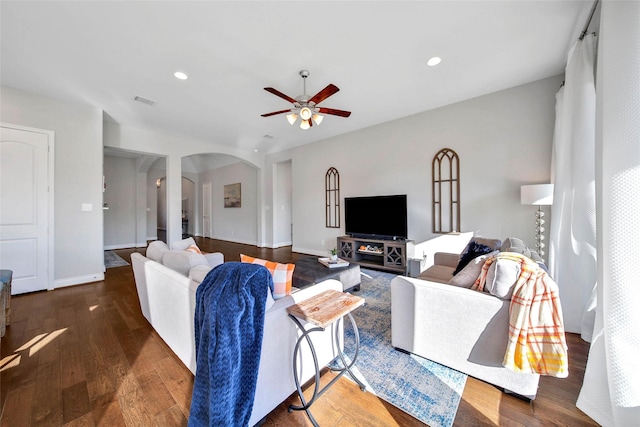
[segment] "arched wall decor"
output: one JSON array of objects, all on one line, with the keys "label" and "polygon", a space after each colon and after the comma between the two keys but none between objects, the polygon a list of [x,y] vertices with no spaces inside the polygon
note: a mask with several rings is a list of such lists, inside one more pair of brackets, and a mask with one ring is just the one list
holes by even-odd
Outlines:
[{"label": "arched wall decor", "polygon": [[461,232],[460,219],[460,164],[459,157],[456,152],[448,148],[444,148],[435,155],[432,162],[432,227],[433,233]]},{"label": "arched wall decor", "polygon": [[331,166],[326,173],[325,178],[326,225],[326,228],[340,228],[340,184],[339,173],[337,169]]}]

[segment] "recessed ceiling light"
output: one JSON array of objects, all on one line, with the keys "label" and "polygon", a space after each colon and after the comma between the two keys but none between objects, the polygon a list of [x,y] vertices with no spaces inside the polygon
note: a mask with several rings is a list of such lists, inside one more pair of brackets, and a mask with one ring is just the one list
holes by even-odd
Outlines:
[{"label": "recessed ceiling light", "polygon": [[427,65],[431,67],[440,64],[442,60],[440,57],[435,56],[435,57],[430,58],[427,62]]},{"label": "recessed ceiling light", "polygon": [[184,80],[188,79],[188,76],[183,72],[178,71],[174,73],[174,77],[178,78],[176,79]]}]

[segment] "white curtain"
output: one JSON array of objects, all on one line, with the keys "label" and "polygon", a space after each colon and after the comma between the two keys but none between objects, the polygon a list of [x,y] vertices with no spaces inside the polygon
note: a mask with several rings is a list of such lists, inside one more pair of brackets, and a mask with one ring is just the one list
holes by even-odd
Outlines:
[{"label": "white curtain", "polygon": [[640,1],[603,1],[602,5],[598,54],[598,131],[597,135],[598,171],[598,253],[599,257],[598,280],[598,300],[595,327],[583,384],[577,403],[578,408],[604,426],[640,426],[640,330],[640,279],[638,275],[638,243],[640,239]]},{"label": "white curtain", "polygon": [[569,332],[580,333],[584,340],[590,341],[595,319],[597,266],[596,238],[595,147],[596,96],[594,75],[595,35],[588,35],[582,40],[578,40],[570,50],[565,75],[565,83],[556,96],[556,123],[554,133],[552,180],[554,184],[554,197],[551,214],[549,253],[549,269],[558,285],[564,318],[565,330]]}]

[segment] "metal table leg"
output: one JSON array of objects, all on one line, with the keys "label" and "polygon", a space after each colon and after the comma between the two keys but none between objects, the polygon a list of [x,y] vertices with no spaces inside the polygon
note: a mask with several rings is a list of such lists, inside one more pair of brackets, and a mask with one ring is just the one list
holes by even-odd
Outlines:
[{"label": "metal table leg", "polygon": [[[366,387],[355,375],[350,369],[354,366],[358,356],[360,343],[358,329],[354,318],[349,311],[347,314],[353,327],[355,340],[355,351],[351,363],[347,363],[341,350],[335,360],[339,358],[343,366],[331,370],[339,373],[324,387],[319,390],[320,376],[320,368],[318,362],[317,355],[312,341],[309,335],[312,332],[325,330],[319,327],[314,327],[307,330],[295,316],[289,314],[289,317],[296,323],[302,334],[297,341],[294,350],[293,371],[296,388],[302,405],[290,405],[288,409],[290,412],[294,410],[304,410],[307,414],[313,425],[317,427],[318,425],[309,409],[314,402],[337,381],[340,377],[346,373],[357,383],[362,391],[366,391]],[[315,378],[314,391],[312,396],[307,402],[302,390],[299,378],[297,366],[298,353],[300,350],[300,345],[303,340],[307,341],[313,357],[315,370]],[[339,348],[340,339],[339,334],[342,317],[335,322],[336,327],[335,334],[333,338],[337,348]]]}]

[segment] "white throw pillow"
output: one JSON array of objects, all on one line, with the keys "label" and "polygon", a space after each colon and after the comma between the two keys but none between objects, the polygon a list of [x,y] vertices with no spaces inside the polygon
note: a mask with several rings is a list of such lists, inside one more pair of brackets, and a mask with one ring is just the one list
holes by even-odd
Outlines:
[{"label": "white throw pillow", "polygon": [[519,278],[521,269],[520,262],[514,260],[501,258],[495,261],[490,267],[488,271],[484,290],[499,298],[506,300],[510,300],[513,292],[514,286],[518,278]]},{"label": "white throw pillow", "polygon": [[497,250],[488,254],[481,255],[473,259],[457,274],[452,277],[448,282],[449,285],[461,287],[470,288],[473,284],[480,274],[487,258],[497,255],[499,252]]},{"label": "white throw pillow", "polygon": [[172,251],[173,250],[179,250],[184,251],[188,249],[192,245],[197,247],[195,240],[191,237],[179,241],[173,242],[171,246]]},{"label": "white throw pillow", "polygon": [[171,269],[185,276],[189,276],[189,272],[195,265],[203,265],[209,267],[207,260],[204,255],[188,251],[178,250],[171,250],[166,252],[165,252],[162,258],[162,264]]},{"label": "white throw pillow", "polygon": [[168,245],[162,241],[152,241],[148,246],[146,252],[146,257],[152,260],[157,262],[162,263],[162,258],[165,252],[169,251]]}]

